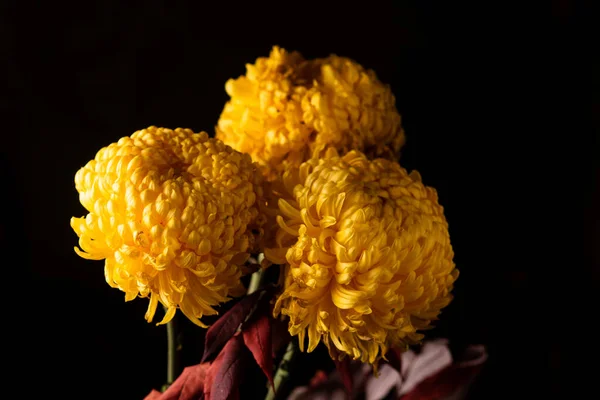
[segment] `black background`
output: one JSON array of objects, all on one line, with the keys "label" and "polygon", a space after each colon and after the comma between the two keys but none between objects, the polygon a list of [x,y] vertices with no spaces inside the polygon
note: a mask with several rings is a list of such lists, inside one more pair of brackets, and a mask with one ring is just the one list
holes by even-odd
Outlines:
[{"label": "black background", "polygon": [[[123,302],[123,294],[105,284],[102,263],[82,260],[72,250],[78,239],[69,226],[70,217],[85,214],[74,188],[73,175],[102,147],[147,126],[186,127],[211,133],[226,99],[225,80],[245,73],[244,65],[267,53],[276,44],[312,59],[334,53],[352,58],[376,72],[381,80],[391,85],[409,139],[400,162],[407,168],[420,170],[426,184],[436,187],[448,218],[460,276],[455,291],[456,299],[444,313],[434,335],[449,337],[454,345],[485,343],[491,357],[472,393],[473,398],[520,397],[565,391],[569,348],[590,356],[598,350],[586,348],[593,337],[587,328],[597,312],[594,294],[599,287],[597,250],[596,139],[588,127],[590,115],[598,116],[598,97],[590,99],[590,89],[599,82],[590,78],[590,57],[598,47],[589,45],[591,13],[587,3],[555,0],[533,10],[520,5],[463,5],[423,1],[343,3],[334,7],[327,3],[221,4],[198,2],[105,2],[75,4],[14,2],[2,4],[0,40],[3,50],[2,110],[5,117],[1,134],[3,278],[2,287],[8,375],[5,386],[23,390],[26,398],[37,393],[72,398],[138,399],[162,384],[165,374],[165,331],[143,320],[147,301]],[[188,364],[198,362],[203,332],[190,330]],[[580,212],[582,195],[586,213]]]}]

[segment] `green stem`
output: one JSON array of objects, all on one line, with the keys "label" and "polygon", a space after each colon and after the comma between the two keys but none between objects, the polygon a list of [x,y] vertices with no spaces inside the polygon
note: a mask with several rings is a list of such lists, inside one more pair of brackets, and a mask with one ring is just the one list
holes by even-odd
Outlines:
[{"label": "green stem", "polygon": [[[252,274],[250,282],[247,291],[246,295],[250,295],[250,294],[259,290],[262,285],[266,275],[262,269],[261,269]],[[245,318],[244,322],[248,321],[256,309],[256,304],[254,307]],[[240,324],[237,329],[237,332],[240,332],[243,324]],[[265,293],[263,293],[259,296],[261,296]]]},{"label": "green stem", "polygon": [[167,333],[168,351],[167,358],[168,356],[167,369],[167,384],[170,385],[175,381],[176,377],[176,355],[177,351],[176,346],[176,336],[174,324],[173,319],[167,323]]},{"label": "green stem", "polygon": [[[167,330],[167,380],[161,391],[166,390],[176,379],[180,373],[180,359],[181,349],[179,333],[178,315],[177,314],[166,324]],[[167,312],[167,308],[165,306],[165,312]]]},{"label": "green stem", "polygon": [[258,290],[262,282],[264,274],[264,272],[262,269],[252,274],[250,282],[248,287],[247,294],[250,294]]},{"label": "green stem", "polygon": [[274,400],[281,387],[289,380],[290,372],[290,368],[294,357],[296,352],[296,347],[293,341],[290,341],[287,347],[283,357],[281,361],[278,366],[277,370],[274,377],[274,383],[275,391],[272,386],[269,386],[269,390],[264,400]]},{"label": "green stem", "polygon": [[247,294],[250,294],[258,290],[263,283],[265,276],[266,275],[264,270],[263,269],[259,269],[259,270],[253,273],[248,287]]}]

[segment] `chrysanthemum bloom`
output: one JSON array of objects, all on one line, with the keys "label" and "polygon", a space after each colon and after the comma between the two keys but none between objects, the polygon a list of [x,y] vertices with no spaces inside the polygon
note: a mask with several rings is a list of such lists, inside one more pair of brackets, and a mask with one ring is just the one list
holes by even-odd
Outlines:
[{"label": "chrysanthemum bloom", "polygon": [[329,147],[334,147],[343,153],[352,150],[364,151],[370,157],[380,156],[396,160],[405,139],[400,116],[395,106],[395,99],[389,87],[380,82],[373,71],[367,70],[352,60],[336,56],[306,61],[297,52],[289,53],[275,47],[268,58],[258,58],[254,65],[247,65],[247,75],[226,82],[226,90],[231,98],[224,108],[217,127],[217,137],[237,150],[249,153],[253,159],[266,167],[267,176],[281,174],[289,165],[296,166],[310,158],[314,151],[319,151]]},{"label": "chrysanthemum bloom", "polygon": [[159,301],[168,309],[161,323],[168,323],[178,307],[193,323],[205,327],[199,319],[204,315],[215,314],[214,306],[244,292],[240,279],[243,265],[260,240],[265,217],[259,204],[263,197],[262,176],[249,156],[235,151],[218,140],[209,138],[205,132],[197,134],[188,129],[171,130],[152,126],[101,149],[93,160],[76,173],[75,182],[81,203],[89,212],[86,217],[71,219],[71,226],[79,237],[79,247],[74,250],[83,258],[97,260],[105,259],[105,276],[109,285],[125,292],[127,302],[139,296],[151,298],[145,319],[151,322]]},{"label": "chrysanthemum bloom", "polygon": [[458,273],[454,265],[447,224],[435,190],[422,184],[419,173],[408,174],[398,163],[382,159],[370,161],[360,152],[352,151],[341,157],[330,148],[323,159],[312,159],[284,173],[283,182],[291,197],[279,199],[280,216],[276,217],[280,228],[276,236],[278,248],[265,250],[265,254],[273,263],[286,264],[284,289],[275,306],[275,314],[289,315],[289,332],[298,336],[302,351],[308,331],[308,352],[312,351],[322,339],[333,357],[348,355],[363,362],[375,363],[391,347],[404,347],[419,341],[423,336],[418,330],[426,329],[451,300],[451,290]]},{"label": "chrysanthemum bloom", "polygon": [[312,87],[302,99],[303,119],[308,126],[316,132],[312,148],[323,147],[334,147],[344,153],[351,150],[358,150],[373,158],[380,156],[394,160],[398,158],[400,150],[405,141],[405,135],[401,125],[401,117],[395,106],[395,99],[389,87],[378,80],[374,71],[365,69],[357,63],[349,59],[333,55],[321,60],[314,60],[319,72]]},{"label": "chrysanthemum bloom", "polygon": [[235,80],[231,79],[227,81],[225,88],[231,99],[226,104],[218,122],[216,137],[235,149],[251,155],[253,159],[265,167],[265,173],[270,176],[284,160],[301,161],[305,158],[306,147],[311,131],[302,120],[301,100],[310,81],[310,74],[306,71],[309,66],[298,52],[289,53],[275,46],[268,58],[262,57],[257,59],[255,64],[246,64],[247,74]]}]

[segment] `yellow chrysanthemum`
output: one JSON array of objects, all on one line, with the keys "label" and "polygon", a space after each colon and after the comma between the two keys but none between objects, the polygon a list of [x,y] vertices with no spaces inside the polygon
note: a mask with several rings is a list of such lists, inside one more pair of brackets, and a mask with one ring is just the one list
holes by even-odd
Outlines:
[{"label": "yellow chrysanthemum", "polygon": [[422,337],[418,330],[427,328],[451,299],[451,288],[459,273],[454,266],[447,224],[435,190],[422,184],[419,173],[408,174],[398,163],[382,159],[370,161],[360,152],[352,151],[341,157],[330,148],[323,159],[312,159],[284,174],[283,183],[289,195],[283,194],[279,202],[280,214],[277,218],[280,228],[276,236],[277,248],[265,250],[265,254],[273,263],[284,264],[284,289],[275,306],[275,313],[289,316],[289,332],[298,336],[303,350],[306,331],[309,339],[308,352],[312,351],[322,338],[333,356],[347,354],[364,362],[375,363],[390,347],[405,346],[419,341]]},{"label": "yellow chrysanthemum", "polygon": [[227,81],[225,88],[231,99],[226,104],[218,122],[216,137],[237,150],[251,155],[254,160],[266,167],[266,172],[269,176],[273,167],[288,159],[302,162],[311,131],[302,120],[301,100],[310,81],[310,73],[306,70],[309,66],[298,52],[289,53],[275,46],[268,58],[258,58],[255,64],[246,64],[247,74],[236,79]]},{"label": "yellow chrysanthemum", "polygon": [[314,60],[314,64],[318,72],[313,85],[302,99],[303,119],[309,128],[317,132],[311,145],[312,149],[332,146],[344,153],[351,150],[358,150],[373,158],[381,156],[394,160],[398,158],[400,149],[405,141],[405,135],[401,125],[401,117],[395,106],[395,99],[389,87],[378,80],[374,71],[365,69],[357,63],[349,59],[333,55],[327,58]]},{"label": "yellow chrysanthemum", "polygon": [[228,296],[242,295],[244,288],[240,281],[242,266],[261,239],[265,215],[259,211],[263,196],[262,177],[248,155],[241,154],[203,132],[196,134],[188,129],[171,130],[152,126],[101,149],[93,160],[76,173],[75,182],[81,203],[89,212],[86,217],[71,219],[71,226],[79,237],[80,249],[74,249],[83,258],[95,260],[105,259],[105,274],[108,284],[125,292],[127,301],[139,297],[151,297],[146,319],[151,322],[159,301],[168,309],[161,324],[170,321],[178,308],[195,324],[206,327],[199,319],[203,316],[217,313],[212,307],[228,300]]},{"label": "yellow chrysanthemum", "polygon": [[217,137],[237,150],[248,153],[265,168],[266,175],[272,178],[280,174],[290,165],[296,166],[310,158],[312,153],[332,146],[343,152],[355,149],[370,155],[396,159],[405,140],[400,116],[396,109],[394,97],[389,87],[381,83],[373,72],[346,58],[335,56],[307,61],[297,52],[289,53],[275,46],[268,58],[258,58],[255,64],[248,64],[246,75],[226,82],[226,90],[231,98],[221,114],[217,128]]}]

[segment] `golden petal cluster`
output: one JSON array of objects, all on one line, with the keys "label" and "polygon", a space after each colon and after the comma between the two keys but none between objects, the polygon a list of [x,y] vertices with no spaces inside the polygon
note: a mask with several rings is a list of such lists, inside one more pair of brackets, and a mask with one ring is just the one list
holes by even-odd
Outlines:
[{"label": "golden petal cluster", "polygon": [[322,339],[333,357],[348,355],[363,362],[376,363],[390,347],[405,346],[419,341],[423,337],[419,330],[425,330],[451,300],[451,291],[459,270],[455,269],[447,222],[434,189],[423,185],[417,172],[408,173],[398,163],[383,159],[370,160],[361,152],[353,151],[341,156],[331,147],[321,159],[314,158],[285,173],[279,201],[278,231],[275,238],[277,246],[264,251],[271,263],[283,264],[284,289],[275,306],[275,314],[289,315],[289,333],[298,336],[302,350],[308,333],[308,352],[312,351]]},{"label": "golden petal cluster", "polygon": [[311,60],[306,60],[297,52],[289,53],[275,46],[269,56],[258,58],[254,64],[247,64],[247,75],[226,82],[226,90],[230,98],[223,110],[216,129],[218,138],[238,151],[249,153],[253,159],[262,165],[266,174],[270,179],[282,173],[289,166],[297,166],[310,158],[315,151],[322,152],[328,147],[334,147],[340,151],[359,150],[370,156],[379,156],[395,160],[405,140],[400,117],[395,105],[395,99],[389,87],[378,80],[374,72],[349,59],[336,56]]},{"label": "golden petal cluster", "polygon": [[84,217],[71,219],[71,226],[79,237],[79,247],[74,250],[83,258],[95,260],[105,259],[105,277],[109,285],[124,291],[127,301],[139,297],[149,297],[149,306],[146,315],[148,322],[152,320],[159,302],[168,309],[161,323],[167,323],[179,308],[193,323],[205,327],[200,319],[204,315],[216,314],[212,307],[244,292],[240,279],[242,268],[250,253],[261,246],[264,225],[262,175],[249,155],[240,153],[203,132],[195,133],[189,129],[168,129],[151,126],[102,148],[95,157],[76,173],[75,184],[82,204],[89,213]]},{"label": "golden petal cluster", "polygon": [[301,162],[304,158],[312,131],[304,122],[301,101],[310,82],[309,66],[302,56],[297,52],[290,53],[275,46],[268,57],[258,58],[255,63],[246,65],[246,75],[227,81],[225,88],[230,98],[223,110],[216,128],[216,137],[238,151],[250,154],[255,161],[262,165],[267,176],[273,176],[274,171],[279,170],[283,161],[294,161]]},{"label": "golden petal cluster", "polygon": [[366,69],[350,59],[332,55],[328,58],[315,60],[313,70],[318,71],[313,84],[302,99],[303,120],[310,129],[316,133],[310,147],[314,150],[333,147],[344,153],[351,150],[361,151],[371,158],[382,157],[397,161],[401,147],[405,144],[405,134],[401,124],[401,117],[395,106],[395,98],[389,86],[380,82],[374,71]]}]

